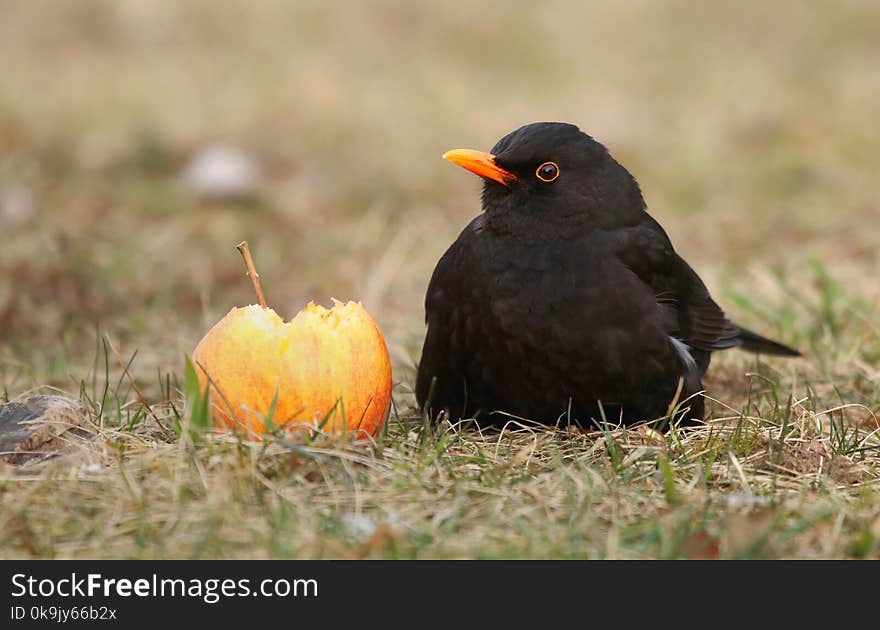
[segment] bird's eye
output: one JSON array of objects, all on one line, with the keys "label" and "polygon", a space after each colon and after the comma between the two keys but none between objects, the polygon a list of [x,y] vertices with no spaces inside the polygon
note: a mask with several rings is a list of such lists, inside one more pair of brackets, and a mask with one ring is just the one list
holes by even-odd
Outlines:
[{"label": "bird's eye", "polygon": [[545,162],[538,167],[536,171],[536,176],[543,182],[549,183],[555,180],[559,175],[559,168],[555,162]]}]

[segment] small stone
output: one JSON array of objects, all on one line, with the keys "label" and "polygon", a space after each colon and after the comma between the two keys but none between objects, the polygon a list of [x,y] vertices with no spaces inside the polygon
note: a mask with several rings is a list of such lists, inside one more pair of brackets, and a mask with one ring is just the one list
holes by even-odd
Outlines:
[{"label": "small stone", "polygon": [[26,186],[19,184],[13,184],[4,189],[0,188],[0,221],[9,225],[22,225],[30,222],[35,213],[35,205],[32,192]]},{"label": "small stone", "polygon": [[243,150],[234,146],[222,144],[215,144],[204,147],[191,159],[185,170],[183,177],[188,188],[199,197],[215,200],[238,200],[256,197],[259,184],[259,170],[255,160]]}]

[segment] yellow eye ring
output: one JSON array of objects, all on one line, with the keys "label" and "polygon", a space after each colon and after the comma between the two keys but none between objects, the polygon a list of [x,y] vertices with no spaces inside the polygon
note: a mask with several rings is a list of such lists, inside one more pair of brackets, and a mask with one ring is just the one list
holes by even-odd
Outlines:
[{"label": "yellow eye ring", "polygon": [[552,182],[557,179],[560,173],[560,170],[558,166],[555,162],[545,162],[538,167],[535,173],[537,178],[546,183]]}]

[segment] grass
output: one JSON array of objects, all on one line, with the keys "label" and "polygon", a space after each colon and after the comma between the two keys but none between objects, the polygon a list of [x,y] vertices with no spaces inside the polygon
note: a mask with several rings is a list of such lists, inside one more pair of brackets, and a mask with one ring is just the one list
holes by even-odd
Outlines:
[{"label": "grass", "polygon": [[760,378],[743,410],[718,411],[706,426],[673,429],[665,435],[646,429],[543,427],[514,422],[503,432],[483,433],[467,423],[432,425],[415,416],[393,414],[387,429],[374,443],[358,443],[319,434],[296,442],[277,438],[258,445],[196,430],[203,407],[195,402],[181,419],[180,396],[142,406],[112,379],[96,385],[102,397],[90,400],[95,420],[93,440],[73,440],[64,456],[33,466],[7,469],[0,487],[5,505],[1,517],[5,557],[127,557],[420,558],[465,557],[640,558],[871,557],[880,549],[877,472],[880,444],[875,415],[857,422],[863,409],[837,405],[818,393],[779,402],[770,383]]},{"label": "grass", "polygon": [[[880,556],[880,299],[876,279],[880,215],[874,182],[880,163],[876,67],[880,13],[875,3],[671,3],[612,4],[491,2],[467,10],[442,2],[403,5],[389,1],[340,6],[271,1],[170,4],[71,1],[49,13],[36,2],[6,7],[0,33],[0,399],[59,391],[87,402],[92,440],[73,439],[61,457],[0,470],[0,557],[243,557],[858,558]],[[709,422],[663,434],[608,426],[543,428],[514,422],[502,433],[483,433],[470,424],[428,426],[414,407],[411,383],[424,332],[422,302],[433,264],[478,208],[478,183],[438,158],[450,147],[490,148],[498,137],[523,123],[543,119],[573,120],[601,140],[637,176],[653,213],[735,321],[802,349],[804,360],[765,360],[733,351],[715,355],[707,380]],[[288,317],[310,300],[361,299],[383,329],[393,359],[395,407],[385,433],[367,445],[325,436],[252,445],[201,430],[200,402],[187,393],[184,355],[230,307],[254,301],[234,245],[249,240],[271,305]],[[242,147],[258,160],[263,179],[254,199],[222,203],[197,199],[179,176],[197,149],[218,139]]]}]

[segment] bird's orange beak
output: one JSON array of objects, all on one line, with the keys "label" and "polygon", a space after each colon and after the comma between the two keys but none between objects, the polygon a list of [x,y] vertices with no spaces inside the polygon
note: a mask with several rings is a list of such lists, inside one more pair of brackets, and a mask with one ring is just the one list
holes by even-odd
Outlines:
[{"label": "bird's orange beak", "polygon": [[507,186],[509,181],[515,181],[519,178],[495,164],[495,156],[489,153],[466,149],[457,149],[446,152],[443,156],[443,158],[480,176],[497,182]]}]

